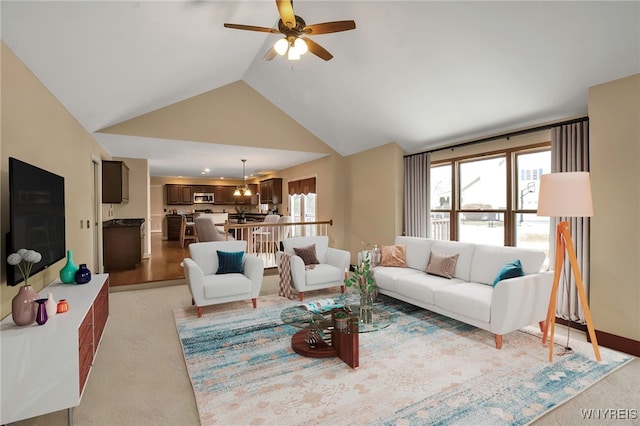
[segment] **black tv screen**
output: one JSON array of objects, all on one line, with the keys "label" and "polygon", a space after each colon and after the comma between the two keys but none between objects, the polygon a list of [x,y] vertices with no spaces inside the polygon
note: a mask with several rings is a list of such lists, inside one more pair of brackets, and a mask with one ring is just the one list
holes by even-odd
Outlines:
[{"label": "black tv screen", "polygon": [[[10,230],[7,236],[7,254],[14,253],[23,248],[38,251],[42,256],[42,260],[32,267],[31,276],[65,257],[65,211],[64,178],[60,176],[14,158],[9,157],[9,192],[10,214]],[[19,268],[7,263],[7,285],[16,285],[24,280]]]}]

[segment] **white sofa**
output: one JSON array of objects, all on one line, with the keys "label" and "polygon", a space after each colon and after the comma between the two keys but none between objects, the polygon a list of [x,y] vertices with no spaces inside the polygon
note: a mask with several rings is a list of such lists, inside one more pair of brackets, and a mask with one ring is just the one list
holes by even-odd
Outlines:
[{"label": "white sofa", "polygon": [[[262,284],[264,269],[264,263],[261,259],[254,255],[246,253],[247,241],[220,241],[193,243],[189,245],[190,258],[185,258],[183,262],[186,280],[192,295],[192,303],[196,305],[198,317],[202,316],[204,306],[242,300],[251,299],[255,309]],[[215,274],[219,266],[217,250],[228,252],[245,252],[242,259],[242,273]]]},{"label": "white sofa", "polygon": [[[414,237],[398,236],[395,243],[406,245],[406,268],[398,267],[377,266],[373,268],[373,276],[379,293],[384,294],[494,333],[496,346],[499,350],[502,345],[502,335],[537,322],[544,327],[553,278],[553,271],[540,272],[546,255],[541,251],[511,247],[492,246],[452,241],[442,241]],[[425,273],[431,251],[442,254],[459,254],[453,278],[449,279]],[[524,276],[504,280],[492,285],[502,266],[517,259],[521,262]]]}]

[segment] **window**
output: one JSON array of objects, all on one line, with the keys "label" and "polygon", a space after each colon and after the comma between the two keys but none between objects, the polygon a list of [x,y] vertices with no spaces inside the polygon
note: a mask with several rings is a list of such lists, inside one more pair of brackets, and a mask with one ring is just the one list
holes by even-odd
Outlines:
[{"label": "window", "polygon": [[480,156],[450,159],[433,164],[430,171],[431,209],[431,234],[434,239],[463,241],[497,245],[509,245],[547,250],[549,238],[549,218],[536,216],[540,175],[550,172],[551,162],[550,143],[540,145],[489,153]]}]

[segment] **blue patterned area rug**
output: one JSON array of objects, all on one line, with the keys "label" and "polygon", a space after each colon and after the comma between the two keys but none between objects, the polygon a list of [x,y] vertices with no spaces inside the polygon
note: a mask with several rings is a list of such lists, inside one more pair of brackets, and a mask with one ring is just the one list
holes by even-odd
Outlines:
[{"label": "blue patterned area rug", "polygon": [[[253,309],[250,302],[237,302],[208,308],[203,318],[197,318],[193,309],[175,311],[174,315],[202,425],[224,424],[269,425],[305,424],[442,425],[526,425],[581,392],[630,360],[631,356],[601,347],[602,362],[595,361],[591,344],[571,339],[572,354],[554,357],[553,363],[548,363],[548,348],[541,345],[539,330],[533,327],[505,335],[502,350],[494,349],[494,337],[491,333],[384,296],[379,297],[380,305],[394,314],[394,323],[384,330],[360,335],[360,367],[354,370],[335,358],[314,359],[302,357],[292,351],[289,340],[298,329],[280,322],[280,310],[295,303],[274,295],[259,298],[258,309]],[[567,339],[556,336],[557,348]]]}]

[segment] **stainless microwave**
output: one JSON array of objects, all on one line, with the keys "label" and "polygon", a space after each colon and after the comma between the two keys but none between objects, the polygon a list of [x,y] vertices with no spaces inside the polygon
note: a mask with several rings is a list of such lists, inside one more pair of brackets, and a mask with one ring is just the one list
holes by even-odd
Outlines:
[{"label": "stainless microwave", "polygon": [[194,193],[193,196],[193,203],[196,204],[213,204],[214,202],[214,194],[212,193]]}]

